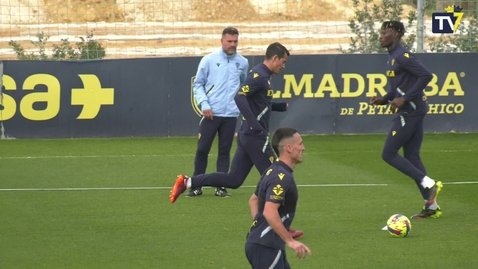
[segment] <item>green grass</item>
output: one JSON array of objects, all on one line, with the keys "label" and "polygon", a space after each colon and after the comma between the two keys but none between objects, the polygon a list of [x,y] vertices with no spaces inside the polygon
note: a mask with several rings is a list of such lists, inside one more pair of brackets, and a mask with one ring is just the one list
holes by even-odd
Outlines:
[{"label": "green grass", "polygon": [[[231,190],[232,197],[228,199],[214,197],[212,189],[206,189],[203,197],[195,198],[180,197],[174,205],[168,202],[169,189],[44,191],[35,190],[0,191],[0,268],[220,268],[235,269],[250,268],[244,254],[245,235],[251,223],[247,202],[258,179],[258,172],[254,169],[242,188]],[[409,216],[419,211],[423,202],[414,182],[381,161],[381,151],[384,135],[359,135],[355,136],[304,136],[306,151],[303,163],[296,168],[295,175],[298,184],[387,184],[383,186],[331,186],[299,187],[300,200],[293,228],[305,230],[305,236],[300,240],[311,248],[313,255],[301,261],[288,249],[289,260],[293,268],[474,268],[478,263],[477,250],[478,184],[446,184],[438,199],[444,213],[441,219],[412,220],[412,230],[408,238],[393,238],[380,229],[391,214],[400,213]],[[0,189],[169,187],[178,173],[192,174],[196,138],[137,138],[132,139],[26,140],[0,140]],[[422,155],[430,177],[447,182],[477,182],[478,134],[428,134],[425,138]],[[216,144],[211,153],[209,171],[215,170]]]}]

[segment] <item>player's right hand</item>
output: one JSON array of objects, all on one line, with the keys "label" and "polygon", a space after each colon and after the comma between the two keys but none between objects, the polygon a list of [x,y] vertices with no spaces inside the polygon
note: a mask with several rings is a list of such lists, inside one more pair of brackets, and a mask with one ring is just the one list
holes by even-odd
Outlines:
[{"label": "player's right hand", "polygon": [[213,113],[211,109],[206,109],[208,110],[204,110],[203,113],[202,111],[204,118],[211,120],[213,119]]},{"label": "player's right hand", "polygon": [[311,252],[309,248],[304,244],[298,241],[294,240],[291,241],[286,244],[296,252],[297,257],[301,258],[305,258],[307,254],[311,255]]},{"label": "player's right hand", "polygon": [[382,100],[376,96],[373,96],[370,100],[370,105],[380,105],[382,104]]}]

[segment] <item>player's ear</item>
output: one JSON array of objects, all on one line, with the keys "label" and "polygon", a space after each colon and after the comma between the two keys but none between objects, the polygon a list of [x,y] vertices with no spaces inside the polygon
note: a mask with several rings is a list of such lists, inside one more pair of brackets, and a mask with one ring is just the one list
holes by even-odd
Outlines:
[{"label": "player's ear", "polygon": [[292,145],[290,144],[286,144],[286,148],[288,153],[291,153],[292,151]]}]

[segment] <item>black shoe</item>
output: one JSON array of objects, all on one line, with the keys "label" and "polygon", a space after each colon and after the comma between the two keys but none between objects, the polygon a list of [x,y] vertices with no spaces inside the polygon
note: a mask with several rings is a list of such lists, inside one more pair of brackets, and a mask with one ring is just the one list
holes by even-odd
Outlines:
[{"label": "black shoe", "polygon": [[439,206],[435,210],[427,208],[424,207],[421,212],[412,216],[412,219],[431,218],[439,218],[442,214],[442,212]]},{"label": "black shoe", "polygon": [[185,195],[187,197],[194,197],[201,196],[203,193],[201,188],[196,188],[198,189],[191,189],[190,192]]},{"label": "black shoe", "polygon": [[224,197],[229,197],[231,196],[227,191],[225,188],[217,188],[215,194],[215,196]]}]

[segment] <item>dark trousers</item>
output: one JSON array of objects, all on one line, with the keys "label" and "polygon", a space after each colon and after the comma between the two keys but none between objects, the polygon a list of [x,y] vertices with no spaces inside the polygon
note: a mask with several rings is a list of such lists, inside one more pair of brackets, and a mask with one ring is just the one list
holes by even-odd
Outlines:
[{"label": "dark trousers", "polygon": [[[426,170],[420,157],[420,151],[423,139],[423,120],[426,115],[419,115],[407,116],[399,115],[393,119],[392,126],[386,139],[382,154],[382,159],[390,165],[411,178],[415,181],[424,199],[428,198],[427,192],[421,184],[422,179],[426,176]],[[398,153],[401,148],[403,148],[403,157],[398,154]]]},{"label": "dark trousers", "polygon": [[268,136],[251,136],[239,134],[237,138],[237,147],[231,166],[230,173],[222,173],[218,172],[193,176],[192,183],[193,188],[205,186],[222,187],[237,189],[244,183],[253,166],[255,166],[261,175],[265,172],[268,167],[273,163],[276,158]]},{"label": "dark trousers", "polygon": [[267,269],[271,268],[276,269],[289,269],[291,268],[287,260],[286,255],[285,249],[283,250],[276,249],[256,244],[246,243],[245,250],[246,256],[252,268],[253,269]]},{"label": "dark trousers", "polygon": [[218,154],[216,167],[216,171],[227,173],[229,169],[230,161],[230,153],[234,137],[236,126],[237,118],[231,117],[220,117],[214,116],[212,120],[201,118],[199,126],[198,142],[197,147],[194,164],[194,171],[193,175],[204,174],[206,171],[208,163],[208,156],[217,133],[219,139],[218,144]]}]

